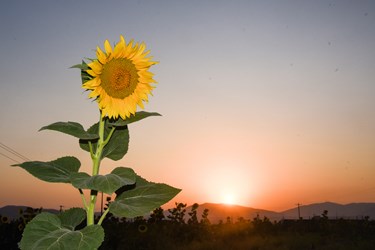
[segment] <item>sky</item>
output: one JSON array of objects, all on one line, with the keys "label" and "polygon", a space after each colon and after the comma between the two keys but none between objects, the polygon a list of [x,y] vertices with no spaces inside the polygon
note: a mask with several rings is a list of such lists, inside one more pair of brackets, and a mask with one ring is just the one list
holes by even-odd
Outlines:
[{"label": "sky", "polygon": [[[230,202],[245,206],[280,211],[302,204],[330,201],[344,204],[354,202],[375,202],[375,1],[369,1],[195,1],[15,1],[2,2],[0,10],[0,116],[0,142],[32,160],[49,161],[69,155],[79,158],[82,163],[82,171],[90,172],[91,164],[89,155],[80,149],[76,138],[53,131],[38,131],[41,127],[59,121],[75,121],[87,128],[99,120],[98,104],[89,99],[81,86],[79,70],[69,68],[85,59],[95,57],[95,46],[103,47],[103,42],[107,39],[113,44],[118,42],[121,34],[127,39],[145,43],[157,64],[150,69],[158,83],[145,107],[145,111],[158,112],[163,116],[148,118],[130,126],[130,148],[126,156],[120,161],[103,160],[101,168],[102,175],[119,166],[130,167],[149,181],[165,183],[183,189],[169,204],[183,202],[188,204],[209,202],[220,203]],[[2,148],[0,152],[0,206],[23,205],[48,208],[82,206],[78,191],[67,184],[45,183],[35,178],[22,169],[9,166],[23,161]]]}]

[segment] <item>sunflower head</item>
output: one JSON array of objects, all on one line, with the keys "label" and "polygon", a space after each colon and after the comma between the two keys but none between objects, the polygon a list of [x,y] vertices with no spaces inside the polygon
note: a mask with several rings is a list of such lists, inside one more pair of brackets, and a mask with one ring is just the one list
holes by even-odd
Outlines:
[{"label": "sunflower head", "polygon": [[88,97],[97,99],[102,117],[107,117],[111,119],[116,119],[119,117],[125,119],[136,113],[137,105],[143,108],[143,102],[148,100],[148,96],[151,92],[153,88],[152,83],[156,83],[153,78],[153,74],[149,72],[149,68],[158,62],[151,61],[152,57],[147,57],[150,51],[145,51],[146,47],[144,43],[139,44],[132,41],[126,43],[124,37],[120,35],[120,41],[112,48],[108,40],[104,41],[104,51],[97,47],[96,52],[97,58],[88,64],[87,73],[91,78],[82,84],[83,88],[87,90],[92,90]]}]

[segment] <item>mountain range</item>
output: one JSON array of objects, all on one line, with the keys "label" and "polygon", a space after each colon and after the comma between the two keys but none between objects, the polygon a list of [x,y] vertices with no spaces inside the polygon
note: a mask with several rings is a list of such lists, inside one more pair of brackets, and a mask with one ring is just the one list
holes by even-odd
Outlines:
[{"label": "mountain range", "polygon": [[[298,207],[279,212],[236,205],[232,205],[209,203],[200,204],[197,210],[198,219],[200,219],[202,214],[205,209],[209,209],[208,218],[212,224],[213,223],[226,222],[229,217],[232,222],[242,218],[246,220],[251,220],[258,216],[261,218],[267,217],[272,221],[278,221],[284,219],[298,219],[299,215],[304,219],[310,219],[316,216],[321,216],[326,209],[329,220],[330,219],[335,219],[339,218],[350,219],[361,219],[366,217],[364,216],[369,216],[370,220],[375,220],[375,203],[356,203],[344,204],[346,205],[330,202],[325,202],[323,203],[316,203],[308,205],[301,205],[298,213]],[[26,210],[26,206],[14,206],[11,205],[0,208],[0,215],[13,219],[20,217],[20,209]],[[54,213],[58,213],[60,210],[52,209],[43,209],[43,211]],[[191,206],[186,208],[186,213],[185,217],[189,217],[187,213],[191,211]]]},{"label": "mountain range", "polygon": [[[267,217],[272,221],[278,221],[284,219],[298,219],[300,215],[304,219],[310,219],[316,216],[321,216],[326,209],[329,220],[330,219],[336,219],[340,218],[347,219],[361,219],[369,216],[370,220],[375,220],[375,203],[356,203],[344,204],[346,205],[330,202],[325,202],[323,203],[316,203],[308,205],[301,205],[299,208],[300,212],[298,212],[298,207],[297,207],[280,212],[276,212],[272,211],[236,205],[231,205],[208,203],[200,204],[197,210],[198,218],[202,215],[204,209],[209,209],[208,217],[211,223],[217,223],[221,221],[225,222],[228,217],[233,221],[237,220],[241,217],[246,220],[251,220],[258,216],[261,218]],[[187,207],[187,212],[191,211],[191,207]]]}]

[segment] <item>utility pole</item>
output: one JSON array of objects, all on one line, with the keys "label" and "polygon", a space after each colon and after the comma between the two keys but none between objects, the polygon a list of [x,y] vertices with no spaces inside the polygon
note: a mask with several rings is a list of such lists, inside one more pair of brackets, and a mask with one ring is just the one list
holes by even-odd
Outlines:
[{"label": "utility pole", "polygon": [[302,219],[302,218],[300,214],[300,206],[303,204],[298,203],[296,204],[298,208],[298,219]]}]

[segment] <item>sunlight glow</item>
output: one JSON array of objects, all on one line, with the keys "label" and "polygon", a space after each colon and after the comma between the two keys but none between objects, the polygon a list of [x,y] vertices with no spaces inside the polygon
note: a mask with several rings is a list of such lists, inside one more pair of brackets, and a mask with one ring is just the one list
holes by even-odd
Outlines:
[{"label": "sunlight glow", "polygon": [[222,199],[223,199],[222,201],[223,203],[228,205],[232,205],[236,203],[236,199],[234,195],[235,194],[229,193],[224,193]]},{"label": "sunlight glow", "polygon": [[[234,153],[230,154],[227,152],[219,155],[214,154],[201,156],[206,158],[199,163],[201,171],[197,172],[194,177],[198,180],[205,176],[204,180],[201,181],[199,186],[196,187],[196,193],[201,193],[205,196],[202,200],[205,202],[225,204],[232,205],[249,206],[253,204],[254,191],[257,190],[259,185],[258,180],[260,179],[257,170],[259,165],[255,162],[249,162],[251,161],[244,162]],[[215,166],[214,171],[213,171],[211,166]]]}]

